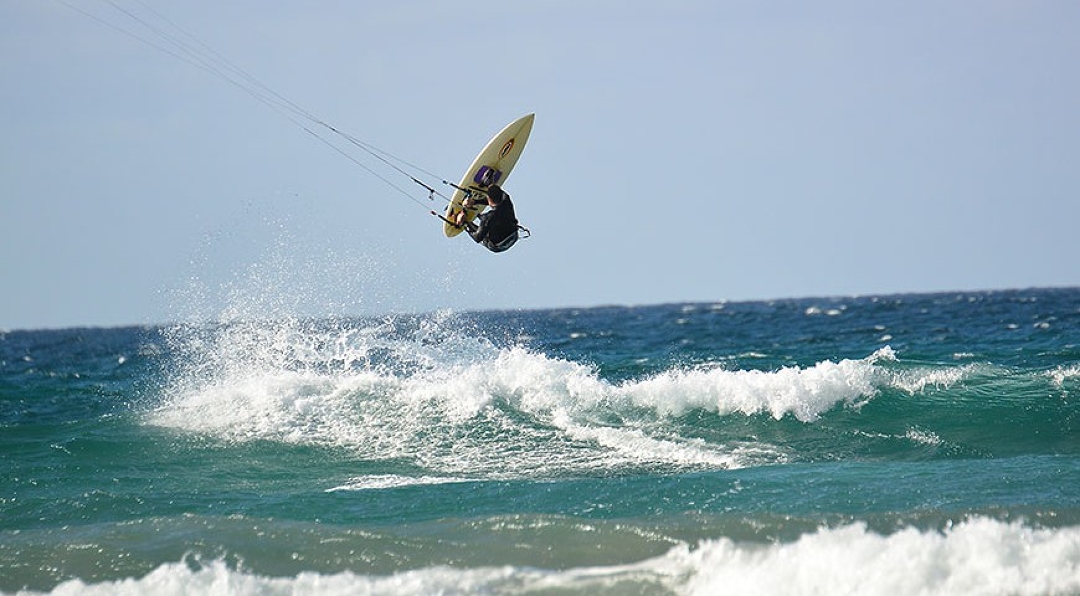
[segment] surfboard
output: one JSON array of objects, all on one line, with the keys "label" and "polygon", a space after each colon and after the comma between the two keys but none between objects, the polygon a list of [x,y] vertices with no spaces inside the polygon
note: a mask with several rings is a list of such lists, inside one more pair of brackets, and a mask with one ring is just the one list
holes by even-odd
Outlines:
[{"label": "surfboard", "polygon": [[[500,186],[504,184],[520,157],[527,141],[533,125],[535,113],[530,113],[510,123],[494,136],[481,151],[466,171],[453,195],[445,213],[445,219],[452,222],[463,208],[463,202],[467,195],[463,189],[479,191],[481,180],[487,177]],[[466,221],[471,222],[487,208],[486,202],[466,209]],[[462,232],[463,228],[444,222],[444,232],[447,237],[454,237]]]}]

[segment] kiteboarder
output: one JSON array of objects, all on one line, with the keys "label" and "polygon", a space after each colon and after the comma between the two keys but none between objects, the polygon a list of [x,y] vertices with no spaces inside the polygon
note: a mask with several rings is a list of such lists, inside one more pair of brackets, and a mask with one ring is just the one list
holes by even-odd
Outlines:
[{"label": "kiteboarder", "polygon": [[492,184],[465,199],[463,205],[466,209],[482,202],[485,198],[490,209],[478,216],[479,225],[464,221],[467,213],[464,209],[458,214],[454,223],[459,227],[463,226],[473,239],[495,253],[503,252],[515,244],[519,237],[519,229],[513,205],[509,195],[496,184]]}]

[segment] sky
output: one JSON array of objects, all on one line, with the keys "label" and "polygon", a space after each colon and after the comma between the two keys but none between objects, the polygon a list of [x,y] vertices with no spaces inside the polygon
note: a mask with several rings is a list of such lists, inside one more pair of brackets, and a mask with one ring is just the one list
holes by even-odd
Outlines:
[{"label": "sky", "polygon": [[[1080,71],[1080,3],[1065,0],[744,2],[740,0],[322,1],[7,0],[0,7],[0,329],[102,326],[281,316],[362,316],[413,312],[632,305],[1079,285]],[[362,154],[351,156],[394,183],[371,174],[233,83],[159,49],[168,45],[116,7],[161,27],[173,23],[265,85],[333,126],[443,178],[457,181],[485,143],[508,122],[535,111],[536,123],[522,158],[504,185],[532,236],[504,254],[491,254],[464,235],[448,240],[426,206],[427,192]]]}]

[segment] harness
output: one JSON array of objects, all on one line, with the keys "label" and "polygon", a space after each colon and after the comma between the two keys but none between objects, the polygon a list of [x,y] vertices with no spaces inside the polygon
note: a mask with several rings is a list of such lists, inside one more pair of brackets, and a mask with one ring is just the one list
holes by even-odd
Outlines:
[{"label": "harness", "polygon": [[519,239],[519,229],[525,229],[518,226],[518,228],[514,229],[511,234],[498,243],[493,243],[489,240],[485,239],[483,243],[491,252],[498,253],[505,251],[512,247]]}]

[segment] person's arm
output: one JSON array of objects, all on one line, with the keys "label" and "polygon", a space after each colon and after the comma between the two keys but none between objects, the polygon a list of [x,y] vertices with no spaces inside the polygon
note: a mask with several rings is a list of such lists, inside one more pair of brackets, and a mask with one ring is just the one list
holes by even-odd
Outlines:
[{"label": "person's arm", "polygon": [[463,200],[463,206],[468,207],[487,206],[488,197],[485,191],[474,191]]},{"label": "person's arm", "polygon": [[489,230],[489,222],[493,211],[489,211],[481,215],[478,219],[479,224],[472,229],[467,229],[468,233],[478,244],[487,238]]}]

